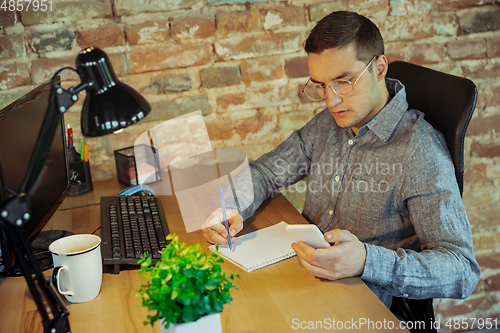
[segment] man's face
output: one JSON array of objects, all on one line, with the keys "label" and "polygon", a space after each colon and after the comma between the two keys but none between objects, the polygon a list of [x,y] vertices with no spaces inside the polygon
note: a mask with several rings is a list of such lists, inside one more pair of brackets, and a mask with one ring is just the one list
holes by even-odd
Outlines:
[{"label": "man's face", "polygon": [[[383,107],[387,102],[387,100],[383,101],[378,89],[377,84],[378,79],[375,74],[376,70],[377,59],[375,59],[370,66],[370,70],[365,71],[354,86],[354,91],[352,95],[347,97],[342,97],[333,92],[331,88],[327,88],[326,97],[325,102],[330,112],[339,126],[345,128],[351,127],[355,133],[362,126],[369,122]],[[326,86],[331,85],[332,81],[336,79],[348,80],[354,82],[363,71],[368,64],[356,58],[356,48],[353,43],[343,48],[328,49],[319,54],[309,52],[308,61],[312,82]]]}]

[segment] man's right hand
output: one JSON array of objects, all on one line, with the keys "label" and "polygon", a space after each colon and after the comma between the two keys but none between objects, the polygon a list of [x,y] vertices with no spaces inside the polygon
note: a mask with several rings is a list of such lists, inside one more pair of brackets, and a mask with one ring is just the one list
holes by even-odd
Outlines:
[{"label": "man's right hand", "polygon": [[[228,245],[227,238],[227,232],[224,223],[223,213],[221,208],[219,208],[212,212],[203,225],[203,234],[206,240],[211,243],[215,244]],[[243,229],[243,219],[236,209],[226,209],[226,213],[228,220],[229,231],[231,236],[231,241],[233,244],[237,242],[237,238],[234,236]]]}]

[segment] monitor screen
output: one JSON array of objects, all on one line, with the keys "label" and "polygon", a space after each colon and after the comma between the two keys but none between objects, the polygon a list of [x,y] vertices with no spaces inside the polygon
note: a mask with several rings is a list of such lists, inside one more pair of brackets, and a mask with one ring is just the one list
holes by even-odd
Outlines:
[{"label": "monitor screen", "polygon": [[[7,199],[12,195],[9,191],[16,192],[25,175],[48,106],[50,89],[50,81],[35,89],[0,111],[0,202]],[[47,160],[47,168],[32,198],[31,217],[23,226],[25,234],[31,242],[46,224],[69,191],[70,187],[64,128],[64,120],[62,119],[55,136]],[[7,245],[3,234],[2,251],[2,264],[7,267],[11,266],[9,249]]]}]

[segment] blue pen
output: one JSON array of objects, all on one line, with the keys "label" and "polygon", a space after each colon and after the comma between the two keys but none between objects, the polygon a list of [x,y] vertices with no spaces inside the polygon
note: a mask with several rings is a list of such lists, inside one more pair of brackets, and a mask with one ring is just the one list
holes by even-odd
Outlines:
[{"label": "blue pen", "polygon": [[225,226],[227,232],[227,236],[228,244],[231,251],[232,249],[231,237],[229,232],[228,221],[225,206],[224,196],[223,191],[221,187],[219,187],[219,192],[221,207],[222,209]]}]

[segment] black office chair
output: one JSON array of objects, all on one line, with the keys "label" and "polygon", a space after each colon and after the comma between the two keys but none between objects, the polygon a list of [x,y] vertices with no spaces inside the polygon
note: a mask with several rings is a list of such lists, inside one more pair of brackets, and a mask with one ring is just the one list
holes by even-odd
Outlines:
[{"label": "black office chair", "polygon": [[[464,140],[467,128],[475,108],[477,97],[477,89],[474,83],[468,79],[451,75],[413,64],[401,61],[396,61],[389,64],[387,77],[399,79],[405,86],[410,109],[416,109],[425,113],[425,118],[430,124],[444,135],[454,164],[456,177],[460,191],[461,196],[463,192],[464,154]],[[430,323],[435,321],[432,299],[417,300],[395,297],[390,310],[403,320],[412,322],[425,321],[426,330],[409,330],[413,332],[436,332],[436,330],[429,330]]]}]

